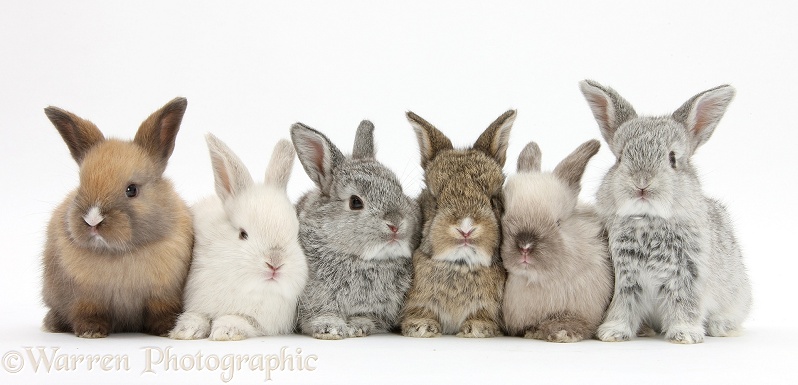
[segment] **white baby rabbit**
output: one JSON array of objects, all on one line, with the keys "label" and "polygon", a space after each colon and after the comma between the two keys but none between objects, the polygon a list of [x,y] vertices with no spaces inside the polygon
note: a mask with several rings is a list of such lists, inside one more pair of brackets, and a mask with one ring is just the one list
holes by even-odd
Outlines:
[{"label": "white baby rabbit", "polygon": [[734,89],[726,84],[694,95],[671,115],[658,117],[644,116],[638,117],[632,106],[612,89],[591,81],[583,81],[580,85],[606,142],[617,159],[604,178],[597,195],[597,207],[608,231],[610,251],[616,276],[614,296],[604,323],[598,328],[597,337],[604,341],[628,341],[638,329],[646,325],[665,334],[665,338],[671,342],[688,344],[702,342],[705,334],[712,336],[728,336],[738,332],[750,309],[751,289],[729,216],[722,203],[704,196],[690,156],[709,139],[734,95]]},{"label": "white baby rabbit", "polygon": [[298,241],[298,221],[294,208],[285,192],[295,155],[291,142],[283,139],[276,144],[266,172],[265,184],[254,184],[249,172],[238,157],[221,141],[209,133],[207,141],[211,157],[217,195],[202,200],[193,206],[195,237],[194,255],[185,291],[185,311],[178,319],[177,324],[169,336],[176,339],[195,339],[208,337],[212,340],[240,340],[248,337],[291,333],[294,327],[297,301],[307,279],[307,262]]}]

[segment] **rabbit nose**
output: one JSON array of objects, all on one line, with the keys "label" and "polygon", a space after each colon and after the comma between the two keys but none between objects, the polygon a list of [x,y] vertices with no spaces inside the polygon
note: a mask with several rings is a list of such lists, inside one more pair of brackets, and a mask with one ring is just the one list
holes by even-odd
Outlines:
[{"label": "rabbit nose", "polygon": [[468,239],[474,232],[476,228],[473,223],[473,221],[470,217],[462,220],[458,227],[456,227],[456,231],[464,238]]},{"label": "rabbit nose", "polygon": [[96,206],[92,206],[88,212],[82,217],[85,223],[89,226],[93,228],[97,227],[104,219],[104,216],[100,213],[100,209]]},{"label": "rabbit nose", "polygon": [[276,266],[268,262],[266,262],[266,265],[269,269],[274,271],[275,272],[282,266]]},{"label": "rabbit nose", "polygon": [[387,225],[391,232],[395,234],[397,233],[399,229],[395,226],[391,224],[389,224]]},{"label": "rabbit nose", "polygon": [[532,246],[533,246],[531,242],[529,243],[519,244],[519,248],[522,253],[527,255],[532,248]]}]

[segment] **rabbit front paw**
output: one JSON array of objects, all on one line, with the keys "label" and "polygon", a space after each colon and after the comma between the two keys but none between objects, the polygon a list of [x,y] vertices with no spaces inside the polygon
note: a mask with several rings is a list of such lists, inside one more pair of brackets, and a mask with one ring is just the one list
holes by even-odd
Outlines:
[{"label": "rabbit front paw", "polygon": [[632,332],[629,328],[613,322],[606,322],[599,327],[596,333],[596,337],[602,341],[607,342],[620,342],[629,341],[632,336]]},{"label": "rabbit front paw", "polygon": [[501,332],[497,324],[491,321],[477,320],[466,320],[463,324],[456,336],[466,338],[488,338],[501,335]]},{"label": "rabbit front paw", "polygon": [[415,319],[409,320],[403,322],[401,327],[403,335],[409,337],[424,338],[437,337],[441,335],[440,323],[438,321],[431,319]]}]

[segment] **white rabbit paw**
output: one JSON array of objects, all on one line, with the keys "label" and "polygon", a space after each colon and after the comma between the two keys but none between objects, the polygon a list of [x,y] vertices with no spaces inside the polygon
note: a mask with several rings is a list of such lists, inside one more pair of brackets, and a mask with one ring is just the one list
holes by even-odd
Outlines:
[{"label": "white rabbit paw", "polygon": [[599,327],[596,333],[596,337],[602,341],[607,342],[620,342],[629,341],[632,336],[631,330],[627,327],[623,327],[623,326],[613,322],[606,322]]},{"label": "white rabbit paw", "polygon": [[738,336],[740,333],[739,327],[733,323],[729,321],[721,320],[711,320],[707,322],[707,326],[706,330],[708,335],[715,337],[721,337]]},{"label": "white rabbit paw", "polygon": [[694,328],[679,328],[668,331],[665,336],[665,339],[672,343],[685,344],[691,344],[702,343],[704,338],[703,330],[691,330]]},{"label": "white rabbit paw", "polygon": [[207,338],[210,332],[210,321],[203,317],[198,315],[184,313],[178,320],[175,327],[169,332],[169,337],[173,339],[184,340],[190,340]]},{"label": "white rabbit paw", "polygon": [[209,339],[215,341],[234,341],[243,340],[247,338],[247,333],[234,326],[223,325],[219,325],[214,327],[211,331]]}]

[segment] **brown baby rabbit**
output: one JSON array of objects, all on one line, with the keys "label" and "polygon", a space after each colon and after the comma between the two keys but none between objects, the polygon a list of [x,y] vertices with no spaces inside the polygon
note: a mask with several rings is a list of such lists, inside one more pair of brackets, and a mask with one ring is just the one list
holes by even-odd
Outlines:
[{"label": "brown baby rabbit", "polygon": [[52,332],[74,332],[78,337],[93,338],[105,337],[112,332],[140,332],[165,336],[173,327],[182,307],[182,291],[190,263],[193,235],[191,216],[186,205],[173,189],[171,182],[162,175],[175,145],[175,139],[187,105],[186,98],[176,98],[154,113],[142,123],[133,141],[106,139],[94,124],[67,111],[54,107],[47,107],[44,112],[62,136],[79,167],[80,184],[56,209],[48,225],[43,264],[43,300],[49,311],[44,320],[43,329]]},{"label": "brown baby rabbit", "polygon": [[417,135],[421,152],[421,164],[424,169],[426,186],[419,198],[423,219],[422,242],[413,255],[414,278],[403,313],[401,327],[403,335],[414,337],[434,337],[442,334],[455,334],[460,337],[491,337],[500,335],[500,306],[505,280],[505,271],[498,256],[501,237],[499,225],[503,210],[502,199],[503,171],[510,130],[516,115],[514,109],[506,112],[490,125],[470,149],[454,149],[450,140],[428,122],[409,111],[407,116]]}]

